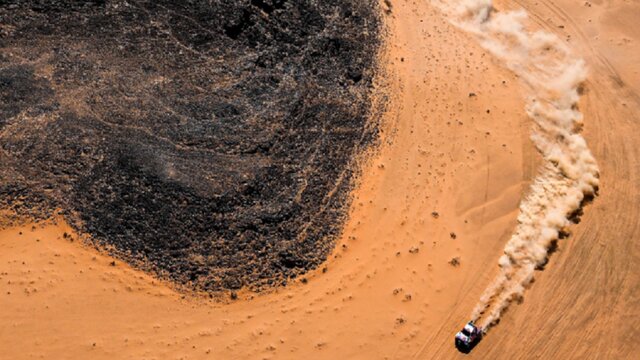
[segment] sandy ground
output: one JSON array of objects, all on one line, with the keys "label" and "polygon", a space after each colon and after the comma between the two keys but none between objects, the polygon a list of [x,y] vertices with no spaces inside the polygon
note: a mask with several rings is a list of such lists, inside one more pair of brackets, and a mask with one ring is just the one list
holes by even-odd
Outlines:
[{"label": "sandy ground", "polygon": [[[454,28],[426,2],[394,0],[391,15],[385,15],[388,31],[383,60],[386,75],[378,86],[391,98],[384,119],[383,145],[364,165],[347,225],[331,259],[303,282],[263,295],[242,294],[237,302],[219,304],[183,295],[152,278],[83,245],[64,223],[34,224],[0,231],[0,351],[9,359],[403,359],[463,358],[453,345],[453,335],[464,323],[483,290],[497,272],[497,260],[516,223],[517,207],[540,161],[528,138],[530,130],[519,80],[477,45],[474,39]],[[525,7],[539,26],[562,35],[589,64],[590,74],[581,108],[585,115],[585,136],[601,167],[601,193],[556,252],[519,305],[512,306],[502,320],[468,357],[487,359],[544,358],[623,359],[640,349],[632,339],[638,336],[640,251],[637,246],[640,155],[636,137],[640,132],[640,65],[640,4],[632,2],[579,2],[563,0],[498,3],[503,7]]]}]

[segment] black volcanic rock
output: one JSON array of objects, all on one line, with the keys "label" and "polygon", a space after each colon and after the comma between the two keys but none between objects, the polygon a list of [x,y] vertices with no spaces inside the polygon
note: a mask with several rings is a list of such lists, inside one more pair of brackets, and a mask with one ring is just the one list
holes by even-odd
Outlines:
[{"label": "black volcanic rock", "polygon": [[376,127],[370,119],[370,93],[379,33],[376,0],[216,0],[208,1],[130,0],[126,1],[12,0],[0,2],[0,195],[5,206],[25,215],[44,216],[62,208],[68,220],[102,246],[109,245],[117,255],[191,287],[211,291],[280,284],[324,262],[342,225],[352,179],[352,161],[359,151],[375,139]]}]

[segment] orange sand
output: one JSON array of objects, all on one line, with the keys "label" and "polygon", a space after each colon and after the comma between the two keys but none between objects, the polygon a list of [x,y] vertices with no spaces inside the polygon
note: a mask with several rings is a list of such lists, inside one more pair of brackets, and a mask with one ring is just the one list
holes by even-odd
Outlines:
[{"label": "orange sand", "polygon": [[[264,295],[241,294],[241,299],[229,304],[218,304],[178,293],[165,284],[108,257],[62,236],[71,230],[63,223],[10,228],[0,231],[0,358],[17,359],[420,359],[464,357],[453,347],[453,335],[466,320],[476,301],[497,270],[497,260],[515,224],[517,206],[535,172],[539,159],[528,138],[530,124],[523,111],[524,101],[518,80],[485,52],[470,37],[451,26],[426,2],[392,0],[392,14],[385,17],[389,29],[382,61],[386,73],[378,86],[391,100],[384,118],[383,145],[365,165],[344,232],[326,268],[308,276],[308,284],[297,283]],[[640,232],[638,217],[640,150],[638,143],[640,108],[638,65],[630,60],[639,53],[640,25],[628,20],[630,12],[640,16],[640,6],[622,1],[588,7],[563,0],[557,6],[544,1],[520,1],[543,27],[570,37],[574,49],[590,64],[591,72],[583,104],[587,138],[603,172],[601,194],[557,252],[525,296],[524,304],[513,306],[503,320],[469,356],[484,359],[545,358],[625,358],[637,350],[638,327],[626,320],[638,319],[639,251],[635,238]],[[617,45],[607,39],[621,36],[632,40]],[[460,266],[448,264],[452,258],[459,258]]]}]

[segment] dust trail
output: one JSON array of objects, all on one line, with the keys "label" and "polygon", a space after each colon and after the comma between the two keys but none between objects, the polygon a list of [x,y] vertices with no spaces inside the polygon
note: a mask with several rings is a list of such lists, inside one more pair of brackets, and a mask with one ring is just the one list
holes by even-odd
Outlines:
[{"label": "dust trail", "polygon": [[517,227],[507,244],[499,261],[500,273],[482,296],[470,317],[486,330],[498,321],[502,313],[513,301],[521,298],[525,289],[533,279],[535,269],[546,263],[550,247],[570,223],[569,219],[580,207],[585,196],[594,196],[598,186],[598,166],[583,137],[579,134],[582,124],[582,115],[578,108],[580,87],[586,76],[586,70],[583,60],[574,58],[564,43],[554,35],[543,31],[530,31],[527,27],[527,14],[523,11],[496,12],[490,0],[463,0],[453,4],[437,0],[432,1],[457,26],[475,36],[483,47],[503,62],[522,79],[529,91],[526,112],[534,121],[532,140],[546,162],[534,180],[527,196],[521,201]]}]

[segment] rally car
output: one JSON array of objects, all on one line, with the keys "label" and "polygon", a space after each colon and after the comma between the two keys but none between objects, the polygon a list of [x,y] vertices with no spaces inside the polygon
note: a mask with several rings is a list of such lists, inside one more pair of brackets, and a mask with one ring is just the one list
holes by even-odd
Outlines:
[{"label": "rally car", "polygon": [[466,324],[462,330],[456,334],[455,339],[455,345],[460,351],[467,352],[471,350],[482,338],[483,333],[481,328],[474,325],[472,320]]}]

